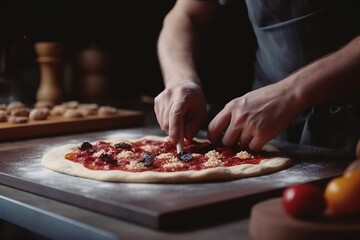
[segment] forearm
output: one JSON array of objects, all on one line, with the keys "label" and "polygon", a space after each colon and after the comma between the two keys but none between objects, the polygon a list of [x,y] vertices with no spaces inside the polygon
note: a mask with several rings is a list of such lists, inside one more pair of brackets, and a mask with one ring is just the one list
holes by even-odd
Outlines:
[{"label": "forearm", "polygon": [[346,97],[360,92],[360,37],[357,37],[352,41],[341,49],[318,60],[308,65],[286,78],[283,84],[288,89],[294,93],[293,96],[295,101],[303,110],[314,105],[325,103]]},{"label": "forearm", "polygon": [[[200,86],[201,84],[196,69],[197,61],[200,49],[199,45],[203,35],[209,26],[213,15],[214,17],[216,5],[212,3],[197,2],[191,3],[191,7],[189,7],[189,2],[183,1],[179,1],[175,7],[166,17],[164,21],[162,30],[159,36],[158,45],[158,55],[165,85],[166,86],[172,86],[187,81],[193,82]],[[188,9],[183,11],[184,8]]]},{"label": "forearm", "polygon": [[184,80],[193,81],[200,86],[200,81],[196,71],[196,61],[198,53],[198,49],[197,45],[199,40],[196,32],[191,25],[188,19],[184,19],[182,23],[174,25],[170,20],[166,19],[164,22],[164,27],[160,34],[158,44],[158,55],[165,86],[174,85]]}]

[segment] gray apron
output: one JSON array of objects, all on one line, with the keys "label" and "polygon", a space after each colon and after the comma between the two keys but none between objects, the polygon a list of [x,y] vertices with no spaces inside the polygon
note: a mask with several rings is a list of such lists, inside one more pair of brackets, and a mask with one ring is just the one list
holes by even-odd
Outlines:
[{"label": "gray apron", "polygon": [[[359,31],[357,20],[356,1],[353,6],[351,1],[317,0],[246,0],[246,5],[248,9],[249,18],[256,36],[257,42],[255,69],[254,89],[279,81],[298,69],[318,58],[338,49],[357,35]],[[327,105],[315,106],[305,112],[294,121],[288,129],[279,135],[277,139],[295,143],[345,150],[354,152],[355,146],[360,137],[360,92],[356,95]],[[236,3],[236,0],[222,0],[220,4]]]}]

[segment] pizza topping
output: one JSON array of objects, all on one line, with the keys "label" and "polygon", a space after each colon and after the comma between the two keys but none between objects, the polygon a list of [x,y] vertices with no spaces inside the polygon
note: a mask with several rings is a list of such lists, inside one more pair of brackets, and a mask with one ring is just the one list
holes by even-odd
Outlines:
[{"label": "pizza topping", "polygon": [[97,158],[99,158],[104,152],[105,154],[105,150],[104,149],[100,149],[100,150],[94,153],[93,153],[92,157]]},{"label": "pizza topping", "polygon": [[177,158],[183,162],[190,162],[193,158],[191,153],[182,151],[177,154]]},{"label": "pizza topping", "polygon": [[144,166],[148,166],[152,165],[153,161],[154,163],[155,157],[153,154],[149,153],[145,153],[145,154],[139,161],[139,163],[143,164]]},{"label": "pizza topping", "polygon": [[140,148],[145,151],[150,152],[155,151],[159,149],[159,146],[148,144],[146,145],[140,147]]},{"label": "pizza topping", "polygon": [[163,165],[164,168],[169,169],[175,170],[176,168],[180,168],[184,167],[184,163],[181,162],[176,160],[171,160],[169,161],[168,161],[164,164]]},{"label": "pizza topping", "polygon": [[111,154],[107,153],[102,153],[99,158],[103,161],[109,163],[117,163],[117,161],[113,158]]},{"label": "pizza topping", "polygon": [[79,150],[84,151],[90,152],[93,151],[93,145],[89,142],[83,142],[80,147],[78,147]]},{"label": "pizza topping", "polygon": [[245,151],[242,151],[238,152],[235,156],[241,159],[246,159],[253,158],[253,154],[252,156],[249,152]]},{"label": "pizza topping", "polygon": [[215,167],[224,166],[223,160],[222,162],[220,159],[219,159],[215,157],[210,157],[203,165],[206,167]]},{"label": "pizza topping", "polygon": [[130,170],[134,171],[145,170],[147,169],[147,167],[137,161],[129,161],[131,162],[127,165],[126,166],[127,169]]},{"label": "pizza topping", "polygon": [[175,157],[173,153],[162,153],[158,155],[157,158],[160,159],[171,159],[169,160],[175,159]]},{"label": "pizza topping", "polygon": [[243,164],[259,164],[261,160],[265,159],[267,156],[256,152],[247,152],[237,148],[216,147],[207,142],[193,140],[184,142],[184,151],[180,153],[176,153],[176,146],[169,141],[146,138],[134,141],[119,141],[115,143],[112,141],[83,142],[77,149],[69,153],[65,154],[65,159],[83,164],[84,166],[93,170],[117,170],[138,172],[145,171],[168,172],[194,170],[201,170],[209,168],[222,167],[230,167]]},{"label": "pizza topping", "polygon": [[127,159],[131,158],[135,156],[134,152],[126,150],[125,150],[121,152],[118,154],[117,154],[116,158],[119,159]]},{"label": "pizza topping", "polygon": [[221,158],[222,156],[220,153],[215,150],[212,150],[208,152],[204,155],[209,158],[213,157],[216,158]]},{"label": "pizza topping", "polygon": [[128,143],[124,142],[118,142],[120,143],[116,143],[115,146],[114,144],[115,148],[120,148],[124,149],[131,150],[132,146]]}]

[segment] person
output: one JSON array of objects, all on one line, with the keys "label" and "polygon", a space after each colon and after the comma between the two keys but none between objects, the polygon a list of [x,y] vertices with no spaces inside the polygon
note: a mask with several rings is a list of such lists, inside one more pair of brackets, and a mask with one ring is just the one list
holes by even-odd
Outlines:
[{"label": "person", "polygon": [[[229,101],[207,125],[207,136],[210,141],[228,146],[236,144],[255,150],[259,150],[272,139],[354,152],[355,146],[360,137],[360,49],[359,22],[357,18],[356,2],[336,0],[246,0],[247,13],[257,41],[256,58],[254,64],[254,77],[252,90]],[[208,122],[207,102],[200,75],[197,69],[201,43],[206,40],[206,33],[221,7],[231,1],[201,0],[177,0],[164,19],[157,45],[159,59],[165,87],[154,99],[154,111],[160,128],[168,134],[172,142],[176,143],[181,134],[189,140],[196,136],[203,125]]]}]

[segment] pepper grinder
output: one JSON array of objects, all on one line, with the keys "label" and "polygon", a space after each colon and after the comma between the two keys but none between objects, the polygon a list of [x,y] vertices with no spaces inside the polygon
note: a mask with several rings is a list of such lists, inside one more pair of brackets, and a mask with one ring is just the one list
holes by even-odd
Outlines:
[{"label": "pepper grinder", "polygon": [[92,101],[96,101],[103,100],[107,96],[109,88],[108,84],[109,82],[108,76],[109,72],[110,64],[110,56],[108,52],[94,43],[80,52],[78,60],[79,60],[79,67],[82,72],[81,81],[81,87],[82,93],[86,99]]},{"label": "pepper grinder", "polygon": [[51,101],[54,103],[59,103],[63,100],[63,96],[62,89],[60,83],[62,82],[64,73],[64,61],[63,56],[64,48],[64,44],[59,42],[36,42],[35,45],[35,50],[37,54],[37,62],[39,63],[40,73],[40,84],[37,90],[36,97],[37,101],[44,100]]}]

